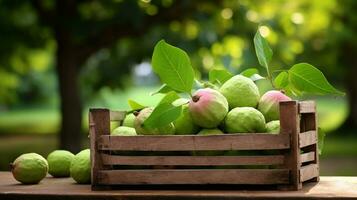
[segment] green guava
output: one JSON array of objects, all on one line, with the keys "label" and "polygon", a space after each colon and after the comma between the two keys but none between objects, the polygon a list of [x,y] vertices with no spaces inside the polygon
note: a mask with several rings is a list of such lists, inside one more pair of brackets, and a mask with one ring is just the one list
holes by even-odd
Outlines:
[{"label": "green guava", "polygon": [[236,75],[225,82],[221,87],[219,91],[225,96],[229,104],[229,108],[232,109],[236,107],[256,107],[258,103],[260,96],[258,88],[254,82],[250,79],[244,76],[240,75]]},{"label": "green guava", "polygon": [[269,122],[266,124],[266,129],[267,133],[278,134],[279,134],[280,130],[280,121],[278,120],[274,120]]},{"label": "green guava", "polygon": [[195,93],[190,101],[189,106],[189,111],[194,122],[197,125],[204,128],[215,128],[222,122],[228,111],[228,103],[226,99],[222,94],[215,90],[208,88],[200,89]]},{"label": "green guava", "polygon": [[282,101],[289,101],[292,99],[280,91],[272,90],[273,91],[269,91],[264,94],[259,101],[258,110],[263,113],[267,122],[274,120],[279,120],[280,113],[279,112],[279,103]]},{"label": "green guava", "polygon": [[70,152],[65,150],[56,150],[54,151],[48,155],[47,159],[49,167],[49,174],[50,174],[54,177],[69,177],[70,173],[70,166],[74,156],[75,155]]},{"label": "green guava", "polygon": [[79,152],[79,153],[75,155],[71,163],[70,170],[70,175],[77,183],[82,184],[89,184],[91,181],[91,169],[90,150],[88,149],[86,149]]},{"label": "green guava", "polygon": [[251,107],[239,107],[231,110],[227,115],[225,119],[225,130],[229,133],[250,133],[265,132],[265,120],[263,114],[256,109]]},{"label": "green guava", "polygon": [[182,112],[179,118],[178,118],[173,122],[176,130],[175,134],[179,135],[186,134],[195,134],[198,132],[199,128],[193,121],[191,114],[190,114],[188,105],[187,104],[182,106]]},{"label": "green guava", "polygon": [[17,158],[16,158],[14,162],[10,164],[12,173],[15,179],[20,182],[24,184],[35,184],[39,183],[42,179],[46,177],[48,170],[48,165],[47,160],[40,155],[36,153],[25,153],[27,154],[23,154]]},{"label": "green guava", "polygon": [[124,126],[134,128],[135,115],[131,113],[131,114],[126,115],[126,116],[123,122],[122,126]]},{"label": "green guava", "polygon": [[130,127],[122,126],[120,126],[118,127],[111,132],[111,135],[126,136],[136,136],[137,134],[134,128]]},{"label": "green guava", "polygon": [[197,135],[215,135],[224,134],[221,130],[216,128],[217,129],[203,129],[200,131],[199,132]]},{"label": "green guava", "polygon": [[175,127],[173,123],[171,123],[165,126],[156,128],[145,128],[143,124],[145,120],[149,117],[153,110],[152,108],[144,108],[144,109],[140,111],[138,115],[136,117],[134,122],[134,126],[137,134],[142,135],[171,135],[175,134]]}]

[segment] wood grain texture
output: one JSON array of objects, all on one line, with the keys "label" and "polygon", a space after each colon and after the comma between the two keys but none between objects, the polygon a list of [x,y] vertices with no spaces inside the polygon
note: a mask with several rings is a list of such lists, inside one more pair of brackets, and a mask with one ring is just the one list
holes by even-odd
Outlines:
[{"label": "wood grain texture", "polygon": [[134,151],[183,151],[216,150],[258,150],[281,149],[289,149],[289,136],[280,134],[276,135],[268,134],[226,134],[224,135],[210,135],[206,136],[192,135],[150,136],[137,136],[133,137],[125,136],[114,136],[104,135],[99,138],[98,144],[98,148],[102,150],[111,150]]},{"label": "wood grain texture", "polygon": [[110,111],[110,121],[123,121],[125,119],[126,113],[125,111]]},{"label": "wood grain texture", "polygon": [[314,161],[315,159],[315,152],[307,152],[309,153],[304,153],[300,155],[301,158],[300,159],[302,163]]},{"label": "wood grain texture", "polygon": [[298,101],[284,101],[280,103],[280,126],[281,135],[285,135],[289,136],[290,140],[290,149],[287,150],[285,154],[285,161],[284,168],[285,168],[290,170],[289,179],[290,180],[289,185],[285,186],[281,186],[280,190],[281,189],[294,190],[298,190],[302,188],[302,184],[299,177],[299,172],[301,164],[300,157],[299,139],[300,127],[300,121],[298,113]]},{"label": "wood grain texture", "polygon": [[285,184],[289,182],[288,178],[289,170],[281,169],[238,169],[202,170],[190,170],[185,170],[104,170],[99,172],[99,184],[112,185],[122,184],[126,185],[139,184]]},{"label": "wood grain texture", "polygon": [[170,165],[181,166],[179,165],[188,166],[213,166],[236,165],[278,165],[283,164],[284,158],[282,155],[252,156],[122,156],[114,155],[102,154],[103,165],[157,165]]},{"label": "wood grain texture", "polygon": [[319,172],[318,173],[319,169],[318,171],[318,165],[316,164],[308,164],[310,165],[303,166],[301,167],[300,172],[300,181],[303,182],[311,179],[317,177]]},{"label": "wood grain texture", "polygon": [[303,101],[299,102],[299,113],[303,114],[304,113],[316,113],[316,106],[314,101]]},{"label": "wood grain texture", "polygon": [[315,130],[311,130],[313,131],[308,131],[300,133],[299,140],[299,144],[300,148],[301,148],[312,145],[312,144],[316,144],[317,142],[317,135]]}]

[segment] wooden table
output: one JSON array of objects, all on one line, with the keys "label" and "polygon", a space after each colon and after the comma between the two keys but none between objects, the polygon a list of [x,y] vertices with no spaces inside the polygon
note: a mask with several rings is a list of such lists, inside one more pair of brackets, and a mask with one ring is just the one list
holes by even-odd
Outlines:
[{"label": "wooden table", "polygon": [[38,200],[47,199],[64,199],[68,200],[73,199],[118,199],[116,200],[157,199],[163,200],[166,199],[210,199],[208,200],[225,199],[229,200],[238,199],[283,199],[357,199],[357,177],[321,177],[320,183],[308,183],[304,185],[302,190],[298,191],[258,191],[236,190],[126,190],[104,191],[91,191],[90,185],[81,185],[75,184],[73,180],[69,178],[46,178],[37,185],[22,185],[15,181],[10,172],[0,172],[0,200],[11,199],[34,199]]}]

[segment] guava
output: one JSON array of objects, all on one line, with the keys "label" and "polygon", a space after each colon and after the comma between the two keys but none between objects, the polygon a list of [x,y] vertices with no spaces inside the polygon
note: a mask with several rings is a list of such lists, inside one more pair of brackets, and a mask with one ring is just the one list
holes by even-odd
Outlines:
[{"label": "guava", "polygon": [[280,91],[272,90],[267,92],[261,97],[261,98],[259,101],[258,110],[263,113],[267,122],[274,120],[279,120],[280,113],[279,112],[279,102],[282,101],[288,101],[292,99]]},{"label": "guava", "polygon": [[24,184],[35,184],[39,183],[42,179],[46,177],[48,170],[48,165],[47,160],[40,155],[36,153],[25,153],[27,154],[23,154],[17,158],[16,158],[14,162],[10,164],[12,173],[15,179],[20,182]]},{"label": "guava", "polygon": [[251,107],[238,107],[233,109],[226,115],[224,126],[225,124],[225,130],[229,133],[252,133],[265,132],[265,119],[263,114],[256,109]]},{"label": "guava", "polygon": [[65,150],[56,150],[54,151],[48,155],[47,159],[49,167],[49,174],[50,174],[54,177],[68,177],[70,174],[70,166],[74,156],[75,155],[70,152]]},{"label": "guava", "polygon": [[123,122],[122,126],[124,126],[134,128],[135,115],[131,113],[131,114],[126,115],[126,116]]},{"label": "guava", "polygon": [[162,127],[152,128],[148,128],[143,126],[144,121],[149,117],[153,110],[152,108],[145,108],[139,112],[135,119],[134,123],[135,129],[137,134],[142,135],[171,135],[175,134],[175,126],[171,123]]},{"label": "guava", "polygon": [[75,155],[71,163],[70,170],[70,175],[77,183],[82,184],[87,184],[91,182],[91,169],[90,150],[88,149],[86,149],[79,152],[79,153]]},{"label": "guava", "polygon": [[135,130],[135,128],[123,126],[120,126],[118,127],[111,132],[111,135],[126,136],[136,136],[137,134]]},{"label": "guava", "polygon": [[189,110],[194,123],[199,126],[205,128],[215,128],[219,125],[226,115],[228,111],[228,103],[225,97],[219,92],[215,90],[208,88],[200,89],[195,93],[190,101],[189,106]]},{"label": "guava", "polygon": [[229,104],[229,108],[232,109],[236,107],[256,107],[258,103],[260,96],[258,88],[254,82],[250,79],[244,76],[240,75],[236,75],[225,82],[221,87],[219,91],[225,96]]},{"label": "guava", "polygon": [[278,134],[280,131],[280,121],[278,120],[274,120],[269,122],[266,124],[266,129],[267,133]]},{"label": "guava", "polygon": [[197,135],[215,135],[224,134],[221,130],[216,128],[217,129],[203,129],[200,131],[199,132]]},{"label": "guava", "polygon": [[176,130],[175,134],[179,135],[186,134],[195,134],[198,132],[199,128],[193,121],[192,117],[189,111],[189,108],[187,104],[186,104],[182,106],[182,112],[179,118],[178,118],[173,122]]}]

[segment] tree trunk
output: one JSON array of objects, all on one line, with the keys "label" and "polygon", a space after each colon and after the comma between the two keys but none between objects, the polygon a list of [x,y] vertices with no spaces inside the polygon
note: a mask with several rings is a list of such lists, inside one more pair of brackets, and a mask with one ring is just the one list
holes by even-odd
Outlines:
[{"label": "tree trunk", "polygon": [[58,79],[59,83],[59,87],[61,103],[61,130],[59,135],[60,143],[60,148],[68,150],[74,152],[78,152],[81,148],[81,138],[82,110],[82,106],[80,98],[80,93],[78,80],[79,70],[78,63],[76,57],[76,53],[75,49],[71,43],[71,39],[68,34],[60,32],[57,35],[57,55],[56,62]]}]

